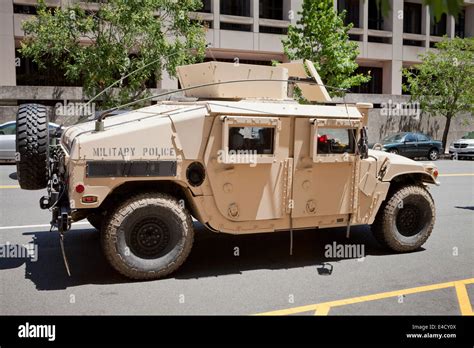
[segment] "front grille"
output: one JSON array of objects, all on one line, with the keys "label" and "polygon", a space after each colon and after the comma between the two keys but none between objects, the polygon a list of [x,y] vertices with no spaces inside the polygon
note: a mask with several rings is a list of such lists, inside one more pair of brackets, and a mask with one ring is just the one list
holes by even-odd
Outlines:
[{"label": "front grille", "polygon": [[465,148],[469,145],[467,144],[465,144],[461,143],[462,144],[454,144],[454,148]]}]

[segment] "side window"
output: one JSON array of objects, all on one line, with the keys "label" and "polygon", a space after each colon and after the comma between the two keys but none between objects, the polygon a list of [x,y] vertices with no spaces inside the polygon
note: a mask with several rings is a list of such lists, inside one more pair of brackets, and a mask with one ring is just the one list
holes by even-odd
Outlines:
[{"label": "side window", "polygon": [[355,133],[353,129],[339,128],[318,128],[317,134],[315,135],[316,151],[317,154],[338,154],[349,153],[351,154],[355,152]]},{"label": "side window", "polygon": [[417,134],[417,139],[419,142],[426,141],[430,141],[430,140],[426,135],[422,134]]},{"label": "side window", "polygon": [[2,127],[0,127],[0,134],[7,135],[15,135],[16,133],[16,123],[11,123],[13,124],[9,124]]},{"label": "side window", "polygon": [[414,134],[408,133],[410,134],[407,134],[405,138],[405,142],[416,142],[417,140]]},{"label": "side window", "polygon": [[229,152],[232,151],[238,152],[238,151],[256,154],[262,154],[269,155],[274,154],[274,137],[275,127],[264,127],[242,126],[241,127],[231,126],[229,129]]}]

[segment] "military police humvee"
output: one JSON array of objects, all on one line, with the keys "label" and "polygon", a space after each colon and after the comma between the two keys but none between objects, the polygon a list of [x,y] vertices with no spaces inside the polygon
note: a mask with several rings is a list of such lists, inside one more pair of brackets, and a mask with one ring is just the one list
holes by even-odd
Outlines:
[{"label": "military police humvee", "polygon": [[[48,119],[45,106],[30,104],[20,106],[17,118],[18,179],[22,189],[47,189],[48,194],[41,199],[40,207],[52,210],[52,223],[63,236],[75,221],[86,219],[100,231],[104,253],[113,267],[125,276],[136,279],[153,279],[165,276],[178,269],[191,251],[194,234],[192,217],[214,232],[241,234],[361,225],[368,224],[381,244],[397,252],[407,252],[419,248],[429,237],[435,221],[435,206],[426,184],[437,184],[438,171],[434,165],[418,163],[400,156],[379,151],[368,150],[366,131],[370,104],[342,105],[329,104],[331,100],[313,65],[307,61],[303,63],[288,63],[273,67],[213,62],[178,67],[178,76],[187,97],[194,97],[193,101],[162,101],[154,105],[113,116],[102,115],[99,119],[66,128],[60,138],[48,135]],[[287,95],[296,85],[307,100],[316,103],[301,105]]]}]

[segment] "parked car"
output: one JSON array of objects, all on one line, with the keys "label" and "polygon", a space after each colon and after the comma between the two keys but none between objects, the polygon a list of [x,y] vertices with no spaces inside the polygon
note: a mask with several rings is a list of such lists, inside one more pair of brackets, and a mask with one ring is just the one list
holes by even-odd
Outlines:
[{"label": "parked car", "polygon": [[474,131],[471,131],[460,139],[456,140],[450,144],[449,151],[450,155],[457,159],[472,158],[474,157]]},{"label": "parked car", "polygon": [[[443,152],[442,142],[440,141],[434,140],[429,136],[422,133],[406,132],[401,132],[384,138],[378,147],[387,152],[402,155],[409,158],[422,157],[426,157],[431,160],[436,160],[439,158],[439,154]],[[376,144],[374,148],[376,148],[378,144]]]},{"label": "parked car", "polygon": [[[11,161],[15,161],[16,146],[15,142],[16,136],[16,121],[10,121],[0,125],[0,161],[2,162]],[[50,132],[55,130],[60,126],[54,123],[49,123],[49,128]]]}]

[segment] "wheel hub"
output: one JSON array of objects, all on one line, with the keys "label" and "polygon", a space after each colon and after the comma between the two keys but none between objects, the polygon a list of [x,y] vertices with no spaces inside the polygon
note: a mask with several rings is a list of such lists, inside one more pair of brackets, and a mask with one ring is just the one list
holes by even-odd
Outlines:
[{"label": "wheel hub", "polygon": [[396,225],[398,230],[403,236],[410,237],[415,235],[420,232],[423,226],[423,222],[418,208],[412,205],[407,205],[402,208],[399,211],[396,218]]},{"label": "wheel hub", "polygon": [[170,240],[170,233],[168,227],[161,219],[155,218],[147,218],[135,224],[132,229],[129,238],[129,242],[128,244],[131,250],[136,256],[147,259],[153,259],[162,256],[165,249],[168,245]]}]

